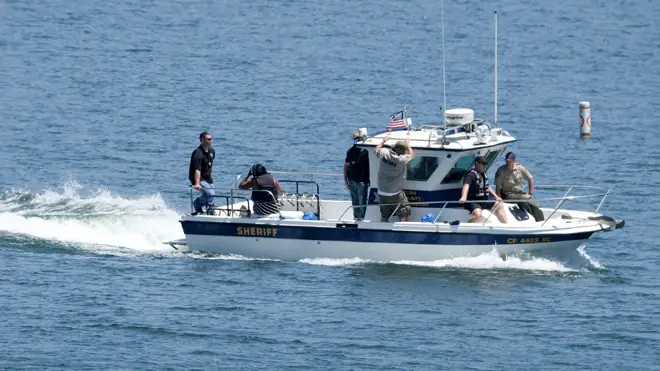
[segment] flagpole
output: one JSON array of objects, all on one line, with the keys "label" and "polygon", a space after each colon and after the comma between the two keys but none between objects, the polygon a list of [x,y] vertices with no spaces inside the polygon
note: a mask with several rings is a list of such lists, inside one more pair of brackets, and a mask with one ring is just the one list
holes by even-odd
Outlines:
[{"label": "flagpole", "polygon": [[404,124],[405,124],[408,131],[410,130],[410,127],[408,126],[407,117],[407,110],[406,106],[404,106],[403,111],[402,118],[403,116]]}]

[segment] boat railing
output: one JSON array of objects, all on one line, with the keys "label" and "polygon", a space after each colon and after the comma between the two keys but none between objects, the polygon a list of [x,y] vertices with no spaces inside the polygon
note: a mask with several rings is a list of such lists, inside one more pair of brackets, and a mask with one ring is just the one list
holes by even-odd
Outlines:
[{"label": "boat railing", "polygon": [[[534,188],[543,189],[555,189],[568,188],[563,197],[552,197],[537,199],[512,199],[500,201],[494,200],[468,200],[463,203],[456,200],[409,202],[408,205],[422,207],[432,205],[442,205],[440,211],[434,219],[433,223],[435,224],[447,207],[449,205],[461,204],[462,205],[472,202],[485,203],[498,203],[502,202],[509,203],[535,203],[545,201],[558,201],[552,212],[545,220],[542,225],[543,225],[563,206],[566,201],[600,197],[598,205],[593,212],[596,213],[600,210],[606,198],[612,192],[608,188],[599,186],[579,185],[539,185]],[[340,221],[348,211],[357,208],[367,208],[377,206],[395,206],[395,209],[386,220],[388,221],[394,216],[401,206],[399,202],[389,204],[380,204],[348,206],[344,211],[339,218]],[[570,193],[577,189],[594,189],[603,190],[603,193],[598,193],[582,195],[570,195]],[[490,213],[482,225],[484,225],[494,213]]]},{"label": "boat railing", "polygon": [[[206,209],[206,214],[213,215],[212,211],[225,211],[228,216],[233,216],[235,211],[239,212],[243,210],[234,208],[237,199],[241,201],[244,201],[247,206],[247,217],[251,214],[249,199],[246,197],[235,195],[234,192],[239,191],[262,192],[267,193],[273,201],[272,201],[277,207],[277,212],[281,218],[282,217],[278,200],[270,190],[253,190],[229,189],[230,195],[222,194],[216,194],[211,197],[207,197],[205,205]],[[213,198],[213,200],[220,198],[220,199],[225,198],[225,203],[224,207],[212,206],[216,203],[210,204],[208,201],[209,198]],[[194,211],[193,187],[190,187],[190,197],[191,211]],[[256,201],[252,201],[254,205]],[[265,202],[271,202],[270,200]]]},{"label": "boat railing", "polygon": [[[543,225],[553,216],[566,201],[575,199],[602,196],[598,205],[594,211],[594,213],[598,213],[608,195],[611,193],[611,189],[604,187],[600,186],[580,185],[567,185],[557,184],[555,185],[542,185],[536,186],[536,188],[543,189],[560,189],[565,188],[567,189],[563,197],[558,198],[558,202],[553,211],[543,223]],[[577,196],[568,196],[574,189],[594,189],[605,190],[604,194],[589,195]]]},{"label": "boat railing", "polygon": [[[310,180],[313,181],[315,177],[340,177],[344,175],[341,173],[317,172],[308,172],[286,171],[269,171],[270,174],[281,174],[297,176],[306,176],[310,177]],[[238,190],[241,180],[244,179],[249,173],[249,169],[246,171],[244,171],[236,175],[234,179],[234,188]],[[289,182],[289,180],[279,180],[278,178],[278,182]],[[317,187],[318,190],[318,184]]]},{"label": "boat railing", "polygon": [[[313,181],[295,180],[279,180],[279,184],[286,183],[291,183],[295,184],[295,194],[291,196],[292,200],[295,200],[296,211],[300,211],[300,207],[306,200],[306,198],[310,197],[316,201],[316,216],[320,218],[320,195],[319,197],[320,189],[319,184]],[[306,184],[311,185],[316,187],[316,193],[312,194],[300,194],[300,184]],[[285,193],[282,198],[286,199],[287,194]]]},{"label": "boat railing", "polygon": [[[265,192],[269,194],[273,201],[277,206],[279,215],[281,216],[280,210],[284,202],[289,200],[298,212],[307,203],[316,205],[316,216],[320,218],[320,187],[318,183],[314,181],[302,180],[277,180],[281,184],[295,184],[295,193],[283,193],[280,198],[275,197],[269,190],[261,190],[233,188],[229,190],[230,195],[215,195],[214,198],[226,198],[226,204],[234,204],[236,198],[247,201],[247,198],[234,195],[235,192]],[[309,185],[313,187],[315,191],[313,194],[304,193],[300,194],[302,185]],[[191,210],[194,210],[193,191],[192,186],[190,189],[190,198]],[[312,174],[337,175],[329,173],[296,173],[299,174]],[[225,210],[215,206],[214,210]],[[291,172],[272,172],[275,173],[286,173],[291,174]],[[208,198],[205,207],[209,208]],[[240,179],[241,175],[240,173],[237,179]],[[233,212],[233,209],[228,211]]]},{"label": "boat railing", "polygon": [[[231,189],[229,194],[216,194],[212,196],[213,200],[218,199],[225,199],[225,203],[224,207],[220,206],[215,206],[215,202],[211,204],[207,201],[210,201],[208,196],[204,205],[208,211],[205,213],[209,214],[210,209],[220,211],[225,211],[229,215],[234,215],[234,212],[242,210],[234,208],[236,198],[245,202],[247,206],[247,210],[249,213],[249,202],[248,198],[240,196],[234,195]],[[191,212],[194,212],[194,194],[193,192],[194,188],[190,186],[190,202]]]}]

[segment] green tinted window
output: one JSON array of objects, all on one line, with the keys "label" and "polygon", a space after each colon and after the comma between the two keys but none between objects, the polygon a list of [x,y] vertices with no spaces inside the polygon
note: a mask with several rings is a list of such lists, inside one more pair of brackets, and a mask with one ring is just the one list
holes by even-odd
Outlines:
[{"label": "green tinted window", "polygon": [[441,183],[444,184],[458,182],[462,180],[468,168],[470,168],[472,165],[476,156],[469,155],[459,158],[454,166],[447,174]]},{"label": "green tinted window", "polygon": [[414,181],[424,181],[428,180],[433,173],[438,167],[438,157],[416,157],[407,165],[407,180]]},{"label": "green tinted window", "polygon": [[489,152],[486,156],[486,161],[487,159],[488,165],[486,166],[490,167],[490,165],[494,163],[494,162],[497,158],[501,152],[500,152],[496,150],[496,151]]}]

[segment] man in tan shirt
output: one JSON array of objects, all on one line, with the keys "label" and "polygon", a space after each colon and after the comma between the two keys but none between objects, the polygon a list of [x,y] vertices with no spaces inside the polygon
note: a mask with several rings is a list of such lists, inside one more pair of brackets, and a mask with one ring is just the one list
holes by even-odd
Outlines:
[{"label": "man in tan shirt", "polygon": [[[530,200],[534,191],[534,183],[532,175],[523,165],[516,162],[516,156],[514,152],[510,152],[505,155],[506,164],[498,168],[495,177],[496,192],[503,200]],[[544,220],[544,215],[535,202],[531,201],[517,202],[519,208],[528,212],[533,215],[536,221],[540,221]],[[523,192],[522,182],[523,178],[528,182],[528,193]]]}]

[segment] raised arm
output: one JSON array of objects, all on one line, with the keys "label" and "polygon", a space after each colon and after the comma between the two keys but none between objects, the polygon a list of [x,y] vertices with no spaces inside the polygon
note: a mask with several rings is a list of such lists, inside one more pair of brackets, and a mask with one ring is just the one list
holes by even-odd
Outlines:
[{"label": "raised arm", "polygon": [[250,174],[243,179],[239,185],[239,189],[248,189],[252,188],[252,179],[250,179]]},{"label": "raised arm", "polygon": [[404,143],[405,143],[407,154],[409,155],[411,162],[414,158],[414,152],[410,144],[410,141],[408,136],[407,136]]},{"label": "raised arm", "polygon": [[374,152],[377,153],[379,153],[378,152],[390,138],[390,135],[386,135],[380,143],[374,148]]}]

